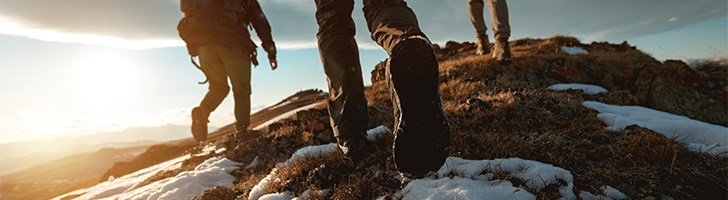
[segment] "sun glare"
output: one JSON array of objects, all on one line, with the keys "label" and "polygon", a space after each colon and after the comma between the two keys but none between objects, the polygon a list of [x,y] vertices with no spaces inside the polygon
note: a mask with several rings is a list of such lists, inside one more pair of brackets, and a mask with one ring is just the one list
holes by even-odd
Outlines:
[{"label": "sun glare", "polygon": [[86,57],[78,64],[74,72],[74,88],[77,99],[92,109],[100,109],[104,111],[117,110],[123,110],[129,105],[124,103],[131,99],[138,89],[138,76],[134,66],[129,60],[122,55],[109,53],[102,53]]}]

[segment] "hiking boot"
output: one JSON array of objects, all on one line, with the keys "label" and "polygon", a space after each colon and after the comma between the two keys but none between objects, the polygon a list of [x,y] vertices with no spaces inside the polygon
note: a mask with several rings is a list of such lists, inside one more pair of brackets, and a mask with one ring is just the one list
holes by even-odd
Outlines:
[{"label": "hiking boot", "polygon": [[341,137],[337,137],[337,143],[339,148],[342,152],[345,157],[349,157],[355,165],[371,154],[375,153],[375,148],[371,141],[367,140],[362,134],[359,134],[360,137],[353,137],[347,138]]},{"label": "hiking boot", "polygon": [[507,66],[511,64],[512,62],[510,47],[509,43],[507,39],[508,38],[501,38],[496,40],[492,53],[493,59],[494,59],[501,65]]},{"label": "hiking boot", "polygon": [[428,39],[420,36],[413,36],[399,43],[392,51],[387,68],[389,89],[393,104],[394,110],[395,125],[394,157],[395,165],[400,173],[411,178],[421,178],[430,172],[439,170],[450,153],[450,134],[449,125],[442,109],[438,83],[439,67],[431,44]]},{"label": "hiking boot", "polygon": [[487,34],[479,34],[477,37],[476,55],[484,55],[490,53],[490,45],[489,41],[488,36]]},{"label": "hiking boot", "polygon": [[209,123],[208,116],[209,118],[210,111],[207,109],[203,107],[196,107],[194,108],[193,108],[191,113],[192,119],[192,123],[191,130],[194,137],[197,141],[201,142],[205,140],[207,136],[208,132],[207,133],[208,130],[207,123]]}]

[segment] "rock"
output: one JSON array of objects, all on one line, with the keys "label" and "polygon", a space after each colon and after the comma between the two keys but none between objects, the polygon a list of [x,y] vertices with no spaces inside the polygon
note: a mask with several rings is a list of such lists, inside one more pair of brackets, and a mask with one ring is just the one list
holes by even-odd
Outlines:
[{"label": "rock", "polygon": [[468,99],[466,103],[470,106],[469,107],[468,111],[479,110],[479,111],[483,111],[488,109],[492,106],[491,105],[477,98],[470,98],[472,99]]},{"label": "rock", "polygon": [[385,81],[386,79],[386,64],[388,63],[388,59],[386,60],[381,62],[376,65],[374,69],[371,73],[371,82],[374,83],[381,81]]},{"label": "rock", "polygon": [[268,131],[270,132],[274,132],[281,129],[284,125],[282,123],[276,122],[277,123],[273,123],[268,126]]},{"label": "rock", "polygon": [[329,130],[321,132],[320,133],[315,135],[314,138],[318,139],[323,144],[332,143],[336,142],[335,138],[332,131],[329,128]]},{"label": "rock", "polygon": [[675,60],[668,60],[662,65],[649,65],[645,66],[640,70],[635,84],[638,87],[635,95],[639,105],[671,113],[710,123],[724,126],[728,126],[726,99],[726,95],[715,95],[721,93],[719,87],[709,87],[712,85],[721,85],[720,79],[725,79],[725,77],[713,77],[708,74],[699,72],[694,69],[687,66],[684,62]]},{"label": "rock", "polygon": [[235,198],[234,193],[232,190],[226,187],[222,186],[217,186],[213,188],[204,191],[198,196],[191,199],[194,200],[228,200],[233,199]]}]

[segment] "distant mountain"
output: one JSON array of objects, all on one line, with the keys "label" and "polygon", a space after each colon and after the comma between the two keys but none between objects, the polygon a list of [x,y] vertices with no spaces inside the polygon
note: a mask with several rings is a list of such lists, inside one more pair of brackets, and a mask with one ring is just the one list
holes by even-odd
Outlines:
[{"label": "distant mountain", "polygon": [[122,148],[135,146],[148,145],[190,137],[189,126],[174,125],[170,124],[159,127],[136,127],[128,128],[122,131],[112,132],[101,132],[84,135],[76,137],[58,138],[53,138],[34,141],[0,144],[0,175],[4,175],[22,170],[34,166],[45,163],[67,156],[82,153],[88,153],[97,151],[104,148]]},{"label": "distant mountain", "polygon": [[[199,151],[199,143],[191,138],[188,126],[167,125],[162,127],[131,128],[118,132],[106,132],[78,137],[18,143],[13,143],[0,145],[2,153],[2,176],[0,176],[0,200],[37,199],[48,199],[78,189],[89,187],[95,185],[111,176],[118,177],[166,161],[171,158],[188,153],[195,150]],[[251,127],[255,127],[274,117],[294,109],[320,101],[327,96],[321,90],[306,90],[295,94],[270,107],[252,114],[251,119]],[[232,126],[228,125],[213,132],[208,137],[208,141],[226,141],[229,133],[234,131]],[[126,142],[132,138],[144,138],[151,139],[146,141]],[[16,171],[6,173],[6,167]],[[63,143],[63,148],[52,147]],[[16,165],[22,165],[22,169],[17,169]],[[113,140],[118,142],[102,142]],[[157,142],[163,140],[169,142]],[[71,144],[82,144],[75,146]]]},{"label": "distant mountain", "polygon": [[39,165],[11,174],[0,176],[0,192],[1,190],[0,199],[47,199],[62,194],[80,187],[88,187],[97,184],[102,174],[115,163],[132,159],[138,156],[147,149],[150,145],[141,145],[143,146],[130,147],[118,149],[112,148],[105,148],[93,153],[87,153],[77,154],[61,158],[48,163]]}]

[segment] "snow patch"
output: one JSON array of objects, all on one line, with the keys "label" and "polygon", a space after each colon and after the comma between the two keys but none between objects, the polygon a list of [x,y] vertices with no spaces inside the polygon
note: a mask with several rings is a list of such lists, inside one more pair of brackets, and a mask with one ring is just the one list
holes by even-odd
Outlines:
[{"label": "snow patch", "polygon": [[[282,163],[278,163],[272,171],[252,189],[249,195],[249,199],[254,200],[277,199],[290,199],[297,198],[292,193],[288,192],[269,194],[265,191],[276,178],[278,170],[283,168],[293,163],[298,162],[314,157],[325,157],[329,156],[338,150],[338,145],[335,143],[330,143],[325,145],[309,146],[297,150],[289,159]],[[384,134],[391,134],[391,130],[384,126],[380,126],[375,128],[374,128],[367,131],[367,138],[372,141],[376,140],[377,136]],[[325,190],[323,191],[310,191],[313,192],[317,192],[320,194],[326,194],[330,190]],[[305,195],[311,195],[304,192],[299,199],[304,199]]]},{"label": "snow patch", "polygon": [[588,52],[584,49],[581,47],[573,47],[561,46],[561,50],[567,53],[568,54],[572,55],[583,54],[588,54]]},{"label": "snow patch", "polygon": [[557,84],[549,86],[547,89],[553,90],[560,91],[571,89],[582,90],[587,94],[597,94],[603,92],[608,92],[608,90],[602,87],[594,85],[582,84],[577,84],[571,83],[569,84]]},{"label": "snow patch", "polygon": [[217,186],[231,186],[237,179],[228,173],[238,168],[239,163],[231,161],[222,157],[215,157],[207,160],[195,168],[195,170],[183,172],[174,177],[164,179],[134,190],[129,192],[113,196],[109,199],[128,200],[165,199],[173,200],[176,199],[190,199],[197,196],[205,190]]},{"label": "snow patch", "polygon": [[[190,155],[185,155],[135,172],[127,175],[103,182],[89,188],[81,189],[53,198],[55,200],[65,199],[70,196],[77,196],[74,200],[99,199],[117,200],[152,199],[190,199],[198,195],[206,189],[212,188],[216,186],[230,186],[236,179],[228,173],[237,168],[240,163],[233,162],[222,157],[213,157],[203,162],[192,171],[183,172],[174,177],[171,177],[143,186],[138,185],[150,177],[162,171],[176,169],[180,168],[182,162],[190,157]],[[211,146],[204,149],[201,154],[207,154],[213,151],[214,147]]]},{"label": "snow patch", "polygon": [[105,198],[124,193],[136,189],[137,185],[157,173],[168,169],[181,168],[181,162],[190,157],[189,155],[185,155],[141,170],[115,179],[112,181],[108,181],[100,183],[92,187],[84,189],[80,189],[54,198],[54,200],[60,200],[67,196],[81,195],[74,200],[99,199]]},{"label": "snow patch", "polygon": [[517,200],[526,199],[536,199],[536,196],[522,189],[513,186],[511,182],[498,180],[494,181],[487,181],[458,177],[451,179],[447,178],[437,179],[428,178],[424,179],[414,180],[408,184],[405,188],[395,195],[395,199],[452,199],[465,200],[488,199],[513,199]]},{"label": "snow patch", "polygon": [[243,169],[249,169],[257,165],[258,164],[258,160],[259,156],[256,156],[252,162]]},{"label": "snow patch", "polygon": [[660,133],[669,138],[676,137],[681,141],[690,144],[687,146],[694,150],[709,153],[716,155],[721,154],[725,156],[728,151],[728,127],[715,125],[691,119],[687,117],[676,115],[639,106],[621,106],[611,105],[593,101],[586,101],[582,103],[586,107],[594,109],[601,113],[596,116],[609,126],[607,129],[616,131],[621,130],[630,125],[635,125],[650,129]]},{"label": "snow patch", "polygon": [[385,126],[381,125],[379,126],[374,128],[367,131],[367,139],[370,141],[376,141],[378,136],[386,134],[390,134],[392,133],[390,129]]},{"label": "snow patch", "polygon": [[603,194],[608,197],[613,199],[617,199],[619,200],[628,198],[628,196],[623,193],[612,187],[607,185],[608,186],[604,186],[600,187],[600,190],[602,190]]},{"label": "snow patch", "polygon": [[265,189],[269,187],[275,179],[275,175],[277,174],[277,168],[274,168],[268,175],[252,188],[250,193],[248,199],[253,200],[258,200],[262,197],[267,194],[266,190]]},{"label": "snow patch", "polygon": [[[289,159],[282,163],[278,163],[274,169],[260,182],[255,186],[254,186],[249,195],[249,199],[254,200],[263,200],[271,198],[276,199],[291,199],[295,197],[295,195],[290,195],[286,192],[273,194],[267,194],[265,189],[270,187],[270,186],[276,178],[278,170],[285,167],[290,164],[308,159],[312,157],[325,157],[329,156],[338,150],[338,145],[335,143],[330,143],[325,145],[312,146],[308,146],[300,149],[295,152]],[[275,197],[268,197],[273,196]]]},{"label": "snow patch", "polygon": [[259,200],[290,200],[296,198],[294,193],[290,191],[286,191],[286,192],[271,194],[267,194],[259,198]]},{"label": "snow patch", "polygon": [[[569,171],[540,162],[515,158],[488,160],[469,160],[456,157],[449,157],[437,173],[439,179],[427,178],[414,180],[394,196],[399,197],[404,197],[415,199],[464,199],[484,199],[535,199],[536,196],[526,191],[526,189],[540,189],[548,185],[555,184],[560,186],[559,190],[563,199],[575,199],[573,177]],[[508,175],[522,180],[526,185],[515,186],[510,181],[493,179],[493,172],[510,174]],[[456,175],[451,180],[448,175]]]}]

